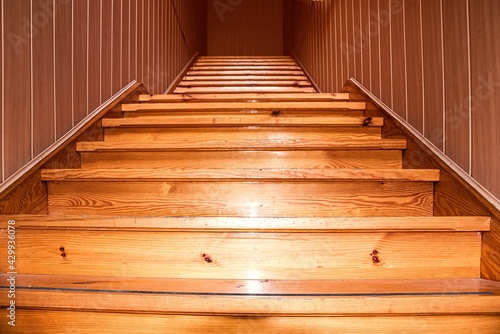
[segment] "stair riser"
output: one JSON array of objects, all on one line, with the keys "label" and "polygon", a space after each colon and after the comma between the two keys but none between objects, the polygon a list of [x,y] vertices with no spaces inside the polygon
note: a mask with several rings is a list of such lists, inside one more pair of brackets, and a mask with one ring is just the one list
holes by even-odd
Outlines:
[{"label": "stair riser", "polygon": [[335,151],[249,151],[179,152],[81,152],[82,168],[93,168],[362,168],[367,169],[402,168],[402,150],[383,150]]},{"label": "stair riser", "polygon": [[349,317],[262,317],[200,316],[170,315],[106,313],[65,311],[30,310],[17,310],[20,319],[31,319],[16,324],[16,327],[7,328],[5,324],[0,324],[0,329],[8,330],[12,333],[23,333],[56,334],[62,333],[87,334],[91,328],[93,332],[103,332],[111,334],[136,333],[166,333],[173,334],[202,332],[208,334],[231,333],[243,334],[264,333],[276,333],[299,334],[313,333],[318,334],[345,333],[364,333],[395,334],[424,332],[428,334],[452,333],[457,334],[497,334],[500,327],[500,316],[417,316],[409,315],[395,316]]},{"label": "stair riser", "polygon": [[377,216],[431,216],[433,212],[433,182],[427,182],[313,182],[275,182],[269,181],[253,182],[118,182],[48,182],[49,214],[64,215],[78,214],[111,215],[211,216],[254,217],[315,217],[348,216],[358,217]]},{"label": "stair riser", "polygon": [[191,140],[194,138],[201,140],[218,140],[231,138],[231,140],[288,140],[292,139],[301,140],[318,140],[322,139],[329,140],[375,139],[381,139],[381,129],[374,127],[365,127],[361,128],[357,127],[346,128],[342,127],[318,128],[278,128],[274,127],[264,128],[204,128],[174,128],[109,128],[105,129],[105,141],[156,141],[179,140]]},{"label": "stair riser", "polygon": [[[183,279],[257,279],[306,280],[337,279],[395,279],[478,278],[480,267],[481,235],[476,232],[466,232],[420,233],[416,232],[390,233],[220,233],[200,232],[139,232],[131,231],[35,230],[23,229],[16,238],[16,269],[19,274],[141,277]],[[241,293],[251,293],[246,288],[242,288]],[[1,238],[6,242],[7,236],[5,232]],[[463,256],[465,248],[468,256]]]}]

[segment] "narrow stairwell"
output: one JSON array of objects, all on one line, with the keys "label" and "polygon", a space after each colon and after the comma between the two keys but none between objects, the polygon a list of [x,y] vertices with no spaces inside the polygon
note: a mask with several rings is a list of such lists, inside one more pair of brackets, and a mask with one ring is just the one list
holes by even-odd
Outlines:
[{"label": "narrow stairwell", "polygon": [[[383,118],[365,116],[365,102],[351,102],[348,94],[318,94],[298,64],[290,57],[200,57],[171,95],[141,96],[140,103],[120,105],[121,117],[103,118],[104,142],[78,142],[77,149],[81,157],[81,169],[46,169],[41,173],[48,190],[49,215],[9,217],[17,226],[17,286],[18,324],[14,329],[1,322],[0,329],[15,333],[87,333],[93,331],[111,333],[497,333],[500,328],[500,283],[480,279],[481,235],[491,227],[489,217],[433,217],[433,185],[439,181],[439,170],[402,169],[402,153],[407,145],[404,139],[382,139]],[[8,233],[3,233],[2,244],[6,244]]]}]

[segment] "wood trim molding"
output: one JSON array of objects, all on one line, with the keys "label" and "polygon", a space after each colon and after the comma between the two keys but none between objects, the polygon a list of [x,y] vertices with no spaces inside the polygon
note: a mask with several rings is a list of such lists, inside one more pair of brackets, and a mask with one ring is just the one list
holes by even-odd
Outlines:
[{"label": "wood trim molding", "polygon": [[[95,136],[96,125],[105,114],[112,111],[122,102],[137,102],[139,99],[139,95],[147,93],[143,85],[134,80],[127,85],[90,114],[67,133],[13,175],[0,186],[0,213],[5,214],[38,214],[46,212],[46,204],[43,203],[46,196],[45,189],[40,178],[40,169],[48,164],[59,166],[53,159],[58,159],[60,154],[67,157],[71,155],[70,151],[76,147],[75,141],[89,131]],[[66,160],[62,164],[68,168],[77,162]]]},{"label": "wood trim molding", "polygon": [[178,85],[186,75],[189,70],[198,58],[200,54],[198,50],[194,55],[180,72],[175,79],[174,79],[165,92],[165,94],[172,94]]},{"label": "wood trim molding", "polygon": [[291,51],[291,54],[292,56],[302,69],[306,76],[313,86],[318,93],[323,93],[323,92],[319,86],[313,78],[308,71],[303,65],[295,53],[296,52]]},{"label": "wood trim molding", "polygon": [[369,98],[375,105],[393,118],[403,127],[422,143],[434,154],[458,175],[485,200],[487,200],[495,209],[500,211],[500,200],[498,199],[490,192],[467,173],[452,160],[442,152],[430,141],[421,134],[411,125],[395,112],[386,105],[359,82],[354,78],[350,78],[349,82],[356,86],[359,90]]}]

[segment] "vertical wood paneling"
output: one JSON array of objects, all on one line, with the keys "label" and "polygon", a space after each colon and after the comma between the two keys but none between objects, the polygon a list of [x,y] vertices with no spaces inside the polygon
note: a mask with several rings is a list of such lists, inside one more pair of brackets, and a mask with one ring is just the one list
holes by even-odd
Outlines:
[{"label": "vertical wood paneling", "polygon": [[370,48],[371,70],[371,90],[376,96],[380,97],[381,88],[380,85],[380,35],[379,14],[379,0],[369,0],[370,8],[369,26],[370,40]]},{"label": "vertical wood paneling", "polygon": [[101,22],[102,26],[101,31],[101,98],[100,102],[103,103],[112,95],[112,62],[111,58],[112,54],[112,24],[113,0],[102,0],[101,5],[102,3],[101,11],[102,17]]},{"label": "vertical wood paneling", "polygon": [[[203,33],[206,29],[206,7],[197,0],[176,1],[182,22],[177,22],[172,10],[167,10],[170,1],[156,0],[5,0],[0,5],[0,43],[4,42],[0,54],[0,104],[2,111],[0,122],[0,153],[1,159],[0,178],[3,182],[64,135],[77,123],[135,78],[144,83],[152,93],[163,92],[170,82],[189,59],[187,48],[181,36],[180,26],[185,30],[191,52],[205,48]],[[143,8],[143,2],[147,4],[145,12]]]},{"label": "vertical wood paneling", "polygon": [[144,82],[143,77],[143,70],[144,64],[143,66],[144,42],[144,0],[137,0],[137,28],[136,26],[137,32],[137,53],[136,78],[138,82]]},{"label": "vertical wood paneling", "polygon": [[208,55],[280,55],[284,54],[283,45],[283,0],[271,0],[233,1],[234,5],[227,1],[223,0],[221,1],[208,1]]},{"label": "vertical wood paneling", "polygon": [[137,37],[138,7],[137,9],[138,4],[138,0],[131,0],[129,5],[130,9],[129,15],[130,23],[129,39],[130,47],[129,58],[130,56],[129,65],[129,71],[130,69],[129,77],[129,81],[133,80],[137,78]]},{"label": "vertical wood paneling", "polygon": [[424,104],[423,103],[424,96],[423,95],[422,78],[423,74],[422,55],[421,27],[420,14],[420,1],[410,0],[405,0],[405,12],[406,52],[406,60],[408,80],[407,81],[407,108],[408,120],[411,125],[421,133],[423,133],[424,114],[423,111]]},{"label": "vertical wood paneling", "polygon": [[391,27],[390,23],[391,19],[390,10],[390,0],[379,0],[379,14],[380,36],[380,82],[381,80],[380,89],[380,98],[384,100],[389,107],[393,108],[392,97],[392,77],[391,72],[392,66],[391,51],[392,47],[391,42]]},{"label": "vertical wood paneling", "polygon": [[355,71],[354,76],[357,78],[363,78],[362,53],[362,35],[360,32],[362,31],[361,14],[361,5],[359,0],[353,0],[353,6],[352,13],[354,20],[354,24],[352,34],[353,34],[353,38],[355,58]]},{"label": "vertical wood paneling", "polygon": [[112,24],[111,47],[112,45],[111,54],[111,71],[112,93],[113,94],[117,92],[121,89],[122,77],[122,42],[121,35],[122,31],[121,28],[122,14],[121,10],[122,4],[121,0],[113,0],[112,7]]},{"label": "vertical wood paneling", "polygon": [[54,121],[54,61],[53,34],[54,14],[53,7],[47,6],[47,2],[43,0],[34,0],[32,3],[32,10],[33,26],[36,31],[33,35],[32,41],[33,63],[33,87],[34,87],[32,99],[33,103],[33,153],[35,156],[40,153],[53,142],[55,138]]},{"label": "vertical wood paneling", "polygon": [[468,36],[467,22],[468,18],[468,0],[443,0],[444,54],[444,64],[446,88],[445,91],[446,142],[445,153],[467,172],[470,172],[469,163],[469,140],[470,136],[469,129],[469,88],[470,80],[469,75]]},{"label": "vertical wood paneling", "polygon": [[346,40],[348,47],[347,51],[349,56],[347,60],[348,62],[348,66],[349,70],[348,77],[357,76],[356,65],[356,53],[354,35],[354,25],[353,4],[353,0],[346,0],[345,14],[346,20]]},{"label": "vertical wood paneling", "polygon": [[371,78],[370,73],[371,63],[370,54],[371,56],[369,45],[370,47],[370,37],[369,32],[370,28],[369,21],[370,10],[369,1],[361,0],[361,24],[359,33],[360,35],[361,43],[359,47],[362,57],[362,75],[360,79],[366,87],[370,87]]},{"label": "vertical wood paneling", "polygon": [[405,41],[405,32],[403,0],[391,0],[390,6],[391,14],[391,30],[392,52],[392,72],[393,94],[393,109],[397,114],[406,119],[406,102],[407,98],[406,91],[406,64]]},{"label": "vertical wood paneling", "polygon": [[74,1],[73,8],[73,47],[73,69],[74,73],[73,80],[73,91],[74,125],[75,125],[86,117],[88,113],[87,79],[88,68],[87,45],[87,3],[84,1]]},{"label": "vertical wood paneling", "polygon": [[5,113],[4,118],[4,138],[5,142],[4,151],[6,176],[11,175],[15,170],[30,161],[31,155],[31,84],[30,80],[31,72],[31,54],[30,49],[32,32],[30,25],[30,0],[20,0],[13,2],[4,3],[4,29],[10,33],[5,38],[4,55],[4,94]]},{"label": "vertical wood paneling", "polygon": [[88,42],[89,47],[88,54],[89,58],[88,61],[89,65],[88,72],[88,83],[87,87],[88,93],[88,110],[91,111],[96,109],[100,104],[100,93],[101,77],[100,73],[101,51],[101,45],[100,41],[101,37],[101,4],[97,1],[89,1],[89,13]]},{"label": "vertical wood paneling", "polygon": [[122,47],[121,60],[121,79],[121,87],[125,86],[131,81],[130,72],[130,5],[129,0],[121,0],[122,5],[121,32],[122,39],[121,43]]},{"label": "vertical wood paneling", "polygon": [[425,116],[424,123],[424,135],[438,148],[442,151],[444,151],[443,92],[443,54],[441,10],[441,1],[431,0],[421,0],[422,6],[422,32],[424,41],[423,45],[424,94],[425,98],[424,103]]},{"label": "vertical wood paneling", "polygon": [[59,138],[71,129],[73,121],[73,96],[72,84],[73,80],[72,61],[72,2],[60,3],[56,1],[55,30],[55,64],[56,116],[56,136]]},{"label": "vertical wood paneling", "polygon": [[498,110],[500,103],[500,40],[499,36],[500,28],[500,2],[496,0],[470,0],[470,7],[471,89],[472,141],[472,176],[487,187],[494,194],[500,197],[500,156],[499,152],[500,142],[500,114]]}]

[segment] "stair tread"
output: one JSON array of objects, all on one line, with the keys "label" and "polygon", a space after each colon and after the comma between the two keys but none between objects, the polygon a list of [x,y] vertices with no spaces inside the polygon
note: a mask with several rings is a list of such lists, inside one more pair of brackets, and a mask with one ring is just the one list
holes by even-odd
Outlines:
[{"label": "stair tread", "polygon": [[187,75],[181,80],[186,81],[193,81],[202,80],[209,81],[207,80],[214,81],[218,81],[231,80],[238,81],[243,80],[241,81],[250,80],[276,80],[274,81],[283,80],[308,80],[307,76],[303,74],[299,75],[275,75],[271,76],[267,75],[261,75],[257,74],[253,75],[217,75],[213,74],[213,75],[200,76],[200,75],[191,76]]},{"label": "stair tread", "polygon": [[203,70],[209,71],[230,70],[301,70],[300,66],[294,65],[290,65],[286,64],[280,65],[273,65],[257,64],[247,65],[235,64],[215,65],[213,64],[201,66],[199,64],[195,64],[190,68],[190,72],[194,71]]},{"label": "stair tread", "polygon": [[206,140],[151,142],[77,142],[77,151],[83,152],[98,151],[161,151],[192,150],[210,150],[214,151],[221,150],[235,150],[239,151],[248,150],[315,150],[320,149],[324,150],[345,149],[360,149],[393,150],[406,149],[406,140],[402,139],[372,139],[368,140],[343,140],[334,141],[328,140],[324,141],[320,140],[258,140],[254,141],[250,140]]},{"label": "stair tread", "polygon": [[311,102],[195,102],[187,104],[171,103],[138,103],[124,104],[120,107],[122,111],[138,111],[142,110],[149,111],[155,110],[176,111],[193,111],[197,110],[204,111],[226,111],[230,110],[234,111],[245,110],[277,110],[281,111],[300,110],[312,110],[316,111],[323,110],[362,110],[366,109],[366,102],[360,102],[330,101],[325,102],[323,101],[316,102]]},{"label": "stair tread", "polygon": [[261,233],[288,232],[314,233],[335,232],[399,232],[403,231],[456,232],[489,231],[491,219],[489,217],[471,216],[446,217],[442,216],[426,217],[373,217],[353,218],[345,217],[311,218],[232,218],[218,217],[214,218],[200,217],[119,217],[77,216],[22,215],[5,217],[7,219],[16,221],[16,228],[41,229],[51,228],[58,229],[105,230],[142,230],[173,231],[244,232],[257,232]]},{"label": "stair tread", "polygon": [[269,86],[262,86],[258,87],[212,87],[178,88],[173,93],[180,94],[190,94],[203,93],[207,94],[226,93],[312,93],[317,91],[311,87],[291,87]]},{"label": "stair tread", "polygon": [[380,117],[369,118],[365,117],[329,115],[310,115],[304,116],[280,114],[282,116],[273,116],[272,113],[265,114],[259,113],[244,113],[226,114],[218,113],[217,115],[201,113],[190,115],[174,115],[166,113],[163,115],[141,115],[122,118],[104,118],[102,121],[102,127],[137,126],[143,126],[147,127],[156,126],[173,126],[188,125],[195,126],[199,125],[222,126],[226,125],[231,126],[339,126],[358,126],[381,127],[384,123],[384,119]]},{"label": "stair tread", "polygon": [[282,86],[305,87],[312,87],[312,84],[308,81],[301,80],[299,81],[295,80],[291,81],[279,80],[280,81],[258,80],[252,80],[224,81],[217,81],[199,80],[194,81],[183,81],[179,83],[178,87],[199,87],[238,86]]},{"label": "stair tread", "polygon": [[374,180],[387,181],[439,181],[439,170],[413,169],[299,169],[260,169],[256,168],[238,169],[210,169],[206,168],[176,169],[151,169],[119,168],[121,169],[49,169],[42,170],[42,181],[80,181],[89,180],[93,181],[104,180],[190,180],[260,180],[267,181],[272,180],[295,181],[320,180],[325,181],[337,181],[341,180],[350,181]]},{"label": "stair tread", "polygon": [[[42,276],[18,275],[16,279],[17,289],[24,291],[16,300],[16,307],[40,307],[52,309],[63,309],[96,310],[116,312],[122,311],[131,312],[172,314],[195,314],[268,315],[280,316],[303,315],[343,315],[394,314],[500,314],[500,283],[476,279],[412,280],[356,280],[322,281],[222,280],[174,280],[130,278],[113,278],[85,276]],[[1,294],[0,301],[5,302],[8,294]],[[8,277],[4,274],[1,280],[5,281]]]},{"label": "stair tread", "polygon": [[258,93],[248,93],[246,94],[172,94],[148,95],[139,95],[139,101],[144,102],[166,103],[171,102],[196,102],[218,101],[222,102],[237,101],[244,101],[248,102],[259,101],[275,102],[286,101],[295,101],[299,102],[312,101],[349,101],[349,93],[330,94],[314,93],[278,93],[274,94]]}]

